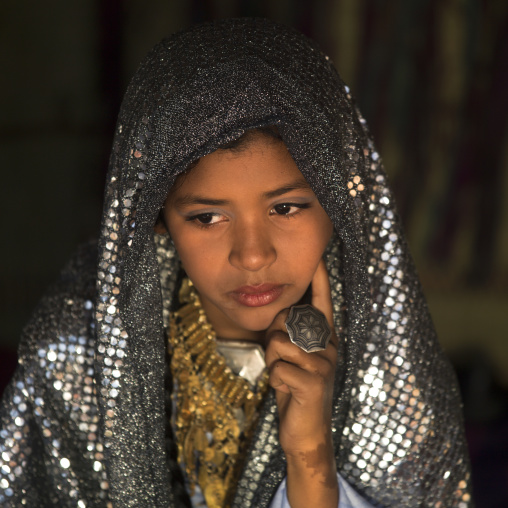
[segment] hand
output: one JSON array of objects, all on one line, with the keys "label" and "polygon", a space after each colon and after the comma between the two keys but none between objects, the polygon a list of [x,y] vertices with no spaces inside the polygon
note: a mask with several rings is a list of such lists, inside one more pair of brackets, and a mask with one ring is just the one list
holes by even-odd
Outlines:
[{"label": "hand", "polygon": [[292,507],[303,506],[338,506],[338,491],[335,461],[331,432],[331,423],[335,368],[337,360],[337,337],[334,331],[332,304],[328,276],[324,262],[321,261],[312,281],[312,305],[324,313],[332,332],[332,337],[325,351],[306,353],[291,342],[284,323],[290,309],[281,310],[266,333],[267,343],[265,358],[270,374],[269,383],[275,389],[280,421],[279,438],[287,459],[288,467],[287,488],[289,501]]}]

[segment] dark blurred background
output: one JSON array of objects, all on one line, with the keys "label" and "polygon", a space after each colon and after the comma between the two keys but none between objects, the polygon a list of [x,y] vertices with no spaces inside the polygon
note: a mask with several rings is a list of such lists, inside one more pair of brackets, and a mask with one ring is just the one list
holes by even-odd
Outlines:
[{"label": "dark blurred background", "polygon": [[103,184],[116,116],[127,82],[148,49],[164,36],[198,22],[222,17],[265,16],[295,27],[320,43],[353,91],[384,158],[442,345],[456,366],[463,391],[468,436],[474,469],[475,497],[479,508],[508,507],[508,96],[508,0],[298,0],[49,0],[42,2],[19,0],[3,3],[0,19],[0,162],[1,166],[0,235],[0,391],[12,372],[19,333],[34,306],[79,243],[96,236],[99,226]]}]

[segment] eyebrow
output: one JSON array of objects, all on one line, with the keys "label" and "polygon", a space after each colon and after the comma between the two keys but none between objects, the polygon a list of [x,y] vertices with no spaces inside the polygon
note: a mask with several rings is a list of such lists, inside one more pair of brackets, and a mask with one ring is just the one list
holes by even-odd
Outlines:
[{"label": "eyebrow", "polygon": [[[196,194],[186,194],[174,200],[174,205],[181,207],[184,206],[196,205],[221,206],[228,204],[228,200],[216,199]],[[298,179],[282,187],[263,193],[263,197],[266,199],[271,199],[283,195],[292,191],[301,189],[306,190],[311,190],[311,188],[307,181],[302,179]]]}]

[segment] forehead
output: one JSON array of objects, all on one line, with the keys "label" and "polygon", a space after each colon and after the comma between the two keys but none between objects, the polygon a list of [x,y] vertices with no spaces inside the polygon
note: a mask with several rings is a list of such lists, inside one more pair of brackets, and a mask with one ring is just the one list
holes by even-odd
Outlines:
[{"label": "forehead", "polygon": [[193,167],[184,174],[179,176],[170,192],[169,197],[179,197],[186,194],[198,192],[210,194],[216,192],[222,193],[235,192],[247,193],[268,192],[273,189],[290,185],[300,188],[310,188],[283,142],[263,135],[257,135],[237,149],[219,149],[199,159]]}]

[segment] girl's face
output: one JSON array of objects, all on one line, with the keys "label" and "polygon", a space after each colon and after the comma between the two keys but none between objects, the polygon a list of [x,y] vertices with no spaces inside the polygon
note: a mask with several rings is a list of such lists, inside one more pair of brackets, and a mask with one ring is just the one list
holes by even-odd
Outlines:
[{"label": "girl's face", "polygon": [[196,166],[175,185],[169,195],[164,208],[165,221],[187,274],[198,291],[205,311],[218,336],[222,338],[262,340],[264,333],[279,311],[296,303],[302,298],[311,281],[332,233],[332,223],[290,155],[284,143],[256,134],[240,151],[218,150],[200,159]]}]

